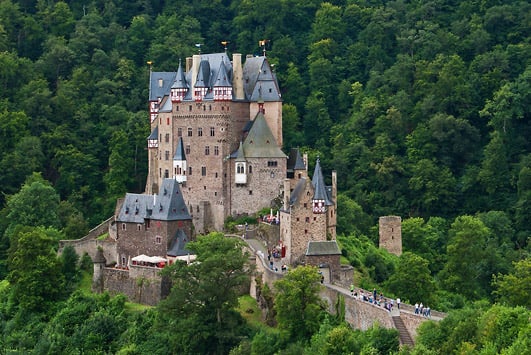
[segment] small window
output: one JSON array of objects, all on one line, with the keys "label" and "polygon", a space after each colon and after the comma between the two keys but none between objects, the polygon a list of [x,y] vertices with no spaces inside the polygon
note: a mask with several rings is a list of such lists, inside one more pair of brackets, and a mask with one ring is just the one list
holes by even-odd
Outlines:
[{"label": "small window", "polygon": [[169,173],[168,169],[165,169],[164,177],[167,178],[169,178]]},{"label": "small window", "polygon": [[169,151],[165,151],[165,160],[169,160],[170,151],[169,153]]},{"label": "small window", "polygon": [[310,222],[310,218],[309,217],[305,217],[305,222],[308,223]]},{"label": "small window", "polygon": [[192,105],[189,105],[189,111],[192,111]]},{"label": "small window", "polygon": [[201,127],[199,127],[198,130],[198,135],[200,138],[203,134],[203,131]]},{"label": "small window", "polygon": [[215,136],[215,127],[210,127],[210,136]]},{"label": "small window", "polygon": [[251,174],[252,174],[252,165],[249,165],[248,168],[248,173]]},{"label": "small window", "polygon": [[169,143],[170,138],[170,134],[168,133],[166,133],[165,136],[165,142],[168,143]]},{"label": "small window", "polygon": [[307,203],[305,203],[303,204],[304,208],[307,208]]},{"label": "small window", "polygon": [[177,136],[180,137],[182,137],[182,128],[178,128],[177,132]]},{"label": "small window", "polygon": [[155,241],[156,244],[161,244],[162,242],[162,238],[160,236],[156,236]]},{"label": "small window", "polygon": [[267,166],[270,167],[276,167],[278,163],[277,161],[268,161]]},{"label": "small window", "polygon": [[192,167],[189,167],[188,170],[188,175],[192,175]]},{"label": "small window", "polygon": [[218,146],[214,146],[214,155],[218,156],[219,154],[219,148]]},{"label": "small window", "polygon": [[252,195],[253,193],[253,191],[251,190],[249,190],[249,195]]},{"label": "small window", "polygon": [[167,117],[167,125],[170,125],[170,117]]},{"label": "small window", "polygon": [[193,129],[192,128],[188,128],[188,136],[191,137],[193,136]]},{"label": "small window", "polygon": [[206,176],[206,167],[202,167],[201,170],[202,176]]},{"label": "small window", "polygon": [[122,230],[124,230],[125,232],[126,228],[126,224],[124,223],[122,223]]},{"label": "small window", "polygon": [[210,147],[209,146],[205,146],[205,155],[209,155],[210,153]]},{"label": "small window", "polygon": [[142,225],[140,224],[137,225],[137,230],[140,231],[142,230]]},{"label": "small window", "polygon": [[190,145],[187,145],[185,148],[185,152],[188,156],[190,153]]}]

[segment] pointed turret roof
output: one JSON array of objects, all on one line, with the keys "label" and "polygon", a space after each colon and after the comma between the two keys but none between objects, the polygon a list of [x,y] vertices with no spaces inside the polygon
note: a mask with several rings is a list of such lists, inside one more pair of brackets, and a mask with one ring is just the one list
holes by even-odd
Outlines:
[{"label": "pointed turret roof", "polygon": [[195,83],[195,87],[210,87],[210,75],[211,73],[210,68],[210,64],[208,60],[202,60],[200,63],[199,69],[196,82]]},{"label": "pointed turret roof", "polygon": [[287,167],[287,169],[292,171],[297,170],[306,170],[306,167],[303,159],[298,148],[292,148],[290,151]]},{"label": "pointed turret roof", "polygon": [[173,157],[173,160],[185,161],[186,159],[186,158],[183,141],[182,137],[179,137],[179,139],[175,153]]},{"label": "pointed turret roof", "polygon": [[174,89],[180,89],[184,88],[187,89],[188,87],[185,75],[183,69],[182,70],[181,60],[179,60],[179,64],[177,73],[176,74],[175,79],[171,88]]},{"label": "pointed turret roof", "polygon": [[320,164],[320,160],[318,156],[314,171],[312,179],[312,184],[314,188],[314,195],[313,200],[324,200],[326,205],[332,205],[331,199],[329,198],[326,185],[325,185]]},{"label": "pointed turret roof", "polygon": [[212,86],[217,87],[228,87],[232,86],[232,85],[229,79],[230,78],[225,64],[224,61],[221,61],[219,69],[217,73],[217,75],[213,83],[212,82]]},{"label": "pointed turret roof", "polygon": [[248,134],[243,143],[243,149],[247,158],[263,157],[274,158],[285,158],[287,157],[278,146],[277,142],[270,129],[262,112],[259,112],[256,116],[250,129]]},{"label": "pointed turret roof", "polygon": [[150,135],[148,136],[147,140],[157,140],[158,142],[158,126],[155,126],[155,127],[152,131]]}]

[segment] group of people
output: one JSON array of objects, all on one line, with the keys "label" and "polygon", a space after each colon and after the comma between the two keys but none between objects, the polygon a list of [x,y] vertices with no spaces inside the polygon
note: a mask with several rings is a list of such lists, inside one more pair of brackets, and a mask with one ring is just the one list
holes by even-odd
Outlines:
[{"label": "group of people", "polygon": [[431,315],[431,311],[430,307],[426,306],[424,306],[422,302],[419,305],[418,301],[415,305],[415,314],[417,314],[421,315],[425,317],[430,317]]},{"label": "group of people", "polygon": [[[358,293],[355,289],[354,285],[351,284],[350,289],[351,294],[354,298],[374,304],[378,306],[382,306],[390,312],[395,305],[395,299],[389,299],[385,298],[382,292],[378,293],[375,287],[372,292],[366,292],[360,289]],[[400,309],[401,300],[397,297],[396,302],[397,309]]]}]

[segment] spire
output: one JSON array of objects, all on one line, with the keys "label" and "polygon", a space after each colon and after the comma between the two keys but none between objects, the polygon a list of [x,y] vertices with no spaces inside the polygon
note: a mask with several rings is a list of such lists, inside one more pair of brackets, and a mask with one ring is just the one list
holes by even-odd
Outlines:
[{"label": "spire", "polygon": [[173,160],[185,161],[186,159],[183,141],[181,136],[179,139],[176,150],[174,155]]},{"label": "spire", "polygon": [[179,59],[179,64],[175,79],[171,88],[173,89],[177,89],[188,88],[186,80],[183,69],[182,68],[181,59]]},{"label": "spire", "polygon": [[318,156],[312,180],[312,184],[314,188],[313,205],[313,213],[326,213],[326,206],[331,204],[330,203],[324,182],[324,181],[320,164],[320,160]]},{"label": "spire", "polygon": [[186,157],[184,147],[183,140],[180,136],[175,153],[173,159],[173,175],[175,180],[180,183],[186,183],[187,179],[186,173],[187,167]]}]

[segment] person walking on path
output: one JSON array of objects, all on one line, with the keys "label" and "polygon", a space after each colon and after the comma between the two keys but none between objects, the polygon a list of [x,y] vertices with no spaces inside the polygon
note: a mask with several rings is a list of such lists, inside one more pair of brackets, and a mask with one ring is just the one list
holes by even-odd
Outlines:
[{"label": "person walking on path", "polygon": [[397,304],[397,308],[400,309],[400,305],[401,301],[400,298],[397,298],[396,302]]}]

